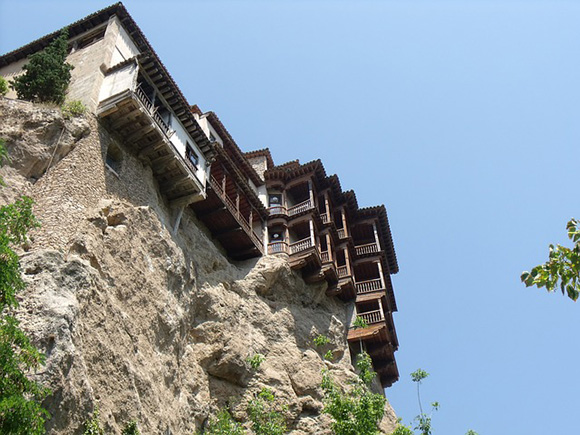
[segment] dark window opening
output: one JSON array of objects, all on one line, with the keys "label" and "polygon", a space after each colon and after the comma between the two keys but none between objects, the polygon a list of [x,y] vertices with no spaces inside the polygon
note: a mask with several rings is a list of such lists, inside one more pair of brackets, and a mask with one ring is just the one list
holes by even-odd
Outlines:
[{"label": "dark window opening", "polygon": [[106,166],[118,175],[120,173],[122,166],[123,154],[120,148],[114,143],[110,143],[107,149],[106,160],[105,159]]},{"label": "dark window opening", "polygon": [[198,169],[199,159],[198,155],[194,152],[188,141],[186,144],[186,156],[187,160],[194,168],[196,170]]}]

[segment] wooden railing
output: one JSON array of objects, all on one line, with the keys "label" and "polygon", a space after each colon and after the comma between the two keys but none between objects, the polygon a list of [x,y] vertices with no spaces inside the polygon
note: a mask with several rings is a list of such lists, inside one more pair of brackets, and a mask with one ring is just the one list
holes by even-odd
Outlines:
[{"label": "wooden railing", "polygon": [[321,219],[324,224],[326,224],[330,223],[330,219],[328,214],[327,213],[323,213],[321,214],[320,215]]},{"label": "wooden railing", "polygon": [[384,321],[384,316],[382,310],[375,310],[377,311],[373,311],[362,313],[358,313],[357,316],[363,319],[368,324],[379,323],[383,321]]},{"label": "wooden railing", "polygon": [[344,228],[339,228],[337,231],[340,239],[343,239],[347,237],[346,232]]},{"label": "wooden railing", "polygon": [[384,289],[384,286],[380,278],[366,281],[358,282],[356,284],[357,294],[362,294],[371,292]]},{"label": "wooden railing", "polygon": [[290,254],[294,254],[305,250],[312,247],[312,240],[309,238],[307,238],[290,244],[289,247]]},{"label": "wooden railing", "polygon": [[378,244],[374,243],[370,243],[368,244],[357,246],[355,246],[357,256],[358,255],[362,255],[374,253],[379,252]]},{"label": "wooden railing", "polygon": [[337,270],[338,274],[338,277],[341,278],[346,277],[350,275],[348,268],[345,264],[344,266],[338,266]]},{"label": "wooden railing", "polygon": [[210,176],[210,185],[222,200],[230,212],[236,220],[244,230],[250,237],[262,254],[263,252],[263,243],[260,237],[254,232],[249,223],[226,193],[223,191],[221,186],[213,176]]},{"label": "wooden railing", "polygon": [[324,251],[326,252],[321,252],[321,259],[323,263],[326,263],[330,262],[330,258],[329,253],[328,251]]},{"label": "wooden railing", "polygon": [[287,253],[288,253],[288,245],[286,242],[282,241],[277,241],[279,242],[273,242],[268,244],[268,254]]},{"label": "wooden railing", "polygon": [[288,208],[288,216],[292,216],[301,213],[310,209],[313,208],[313,204],[311,200],[309,199],[292,207]]},{"label": "wooden railing", "polygon": [[170,128],[167,124],[162,118],[157,111],[157,108],[153,104],[139,85],[135,90],[135,94],[162,131],[165,134],[169,136]]},{"label": "wooden railing", "polygon": [[269,213],[271,216],[280,214],[287,215],[288,213],[286,207],[279,205],[277,206],[272,206],[268,208]]}]

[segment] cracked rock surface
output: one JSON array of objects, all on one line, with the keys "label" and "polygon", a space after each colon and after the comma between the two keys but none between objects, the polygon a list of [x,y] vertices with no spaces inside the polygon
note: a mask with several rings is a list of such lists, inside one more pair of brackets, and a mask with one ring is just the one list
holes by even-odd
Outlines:
[{"label": "cracked rock surface", "polygon": [[[173,227],[175,213],[159,195],[150,170],[123,143],[117,145],[125,152],[120,174],[112,174],[102,163],[108,143],[116,140],[90,115],[65,121],[59,110],[0,98],[0,137],[5,137],[12,163],[0,171],[7,184],[0,192],[3,203],[25,193],[36,199],[35,213],[43,225],[31,234],[31,242],[22,253],[21,264],[28,287],[20,296],[19,318],[37,346],[47,355],[46,365],[34,376],[53,390],[45,403],[53,418],[46,424],[49,434],[80,434],[85,420],[97,402],[106,433],[120,433],[125,421],[136,419],[143,434],[190,434],[202,427],[219,408],[228,405],[236,418],[242,419],[248,402],[264,385],[272,389],[279,401],[287,406],[285,413],[292,434],[330,434],[330,419],[322,413],[321,370],[326,367],[343,386],[355,376],[346,342],[347,308],[343,302],[325,295],[325,285],[306,284],[298,273],[291,270],[285,258],[273,256],[232,264],[192,211],[186,208],[177,232]],[[311,340],[320,333],[328,336],[331,342],[323,350],[314,348]],[[397,420],[389,405],[382,427],[388,434]],[[254,371],[245,359],[259,353],[266,358]],[[321,357],[328,350],[333,350],[334,360],[330,363]]]}]

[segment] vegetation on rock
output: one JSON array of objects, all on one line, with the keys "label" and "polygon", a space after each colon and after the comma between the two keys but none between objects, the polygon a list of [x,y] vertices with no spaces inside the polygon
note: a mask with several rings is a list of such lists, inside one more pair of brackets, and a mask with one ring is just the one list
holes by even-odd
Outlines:
[{"label": "vegetation on rock", "polygon": [[0,77],[0,96],[3,96],[7,94],[9,89],[8,88],[8,84],[5,78],[1,76]]},{"label": "vegetation on rock", "polygon": [[61,107],[61,111],[65,119],[69,119],[83,115],[87,109],[81,101],[77,100],[73,100],[65,103]]},{"label": "vegetation on rock", "polygon": [[273,391],[268,388],[263,388],[248,405],[247,411],[249,419],[252,423],[252,429],[256,435],[280,435],[286,433],[286,424],[285,419],[282,413],[285,409],[285,406],[281,406],[276,400]]},{"label": "vegetation on rock", "polygon": [[545,287],[548,292],[552,292],[557,288],[558,284],[563,294],[567,294],[570,299],[576,301],[580,294],[580,235],[579,222],[575,219],[571,219],[566,225],[568,238],[574,242],[574,246],[572,249],[559,245],[555,246],[551,244],[549,247],[549,259],[546,263],[533,267],[530,272],[526,271],[521,274],[521,280],[528,287],[536,285],[539,288]]},{"label": "vegetation on rock", "polygon": [[[0,206],[0,374],[0,432],[8,434],[44,434],[44,423],[49,414],[41,405],[42,400],[49,394],[49,390],[29,378],[28,374],[44,363],[45,357],[34,347],[29,338],[20,328],[19,323],[15,316],[15,309],[18,305],[16,294],[25,287],[20,272],[19,257],[13,249],[26,241],[28,231],[39,225],[32,213],[32,200],[27,197],[22,197],[12,204]],[[0,165],[4,162],[6,155],[4,141],[0,139]]]},{"label": "vegetation on rock", "polygon": [[17,92],[18,98],[38,102],[46,102],[58,104],[63,104],[65,97],[65,93],[71,78],[72,65],[66,63],[66,59],[68,52],[68,29],[65,28],[57,38],[47,47],[43,50],[33,54],[29,57],[29,61],[23,68],[24,74],[15,78],[10,86]]},{"label": "vegetation on rock", "polygon": [[382,394],[374,393],[370,390],[370,385],[376,374],[372,369],[372,362],[370,356],[366,353],[362,353],[357,356],[357,365],[359,372],[359,377],[354,383],[351,390],[346,392],[337,386],[327,371],[323,372],[322,388],[324,392],[324,412],[330,415],[333,419],[332,429],[336,435],[374,435],[379,433],[378,425],[384,414],[386,399]]}]

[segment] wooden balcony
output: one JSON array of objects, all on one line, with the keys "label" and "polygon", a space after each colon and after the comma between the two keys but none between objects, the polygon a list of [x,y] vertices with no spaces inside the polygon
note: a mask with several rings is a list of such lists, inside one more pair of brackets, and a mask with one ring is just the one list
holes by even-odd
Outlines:
[{"label": "wooden balcony", "polygon": [[359,256],[363,256],[373,254],[380,252],[379,246],[375,243],[371,243],[367,244],[355,246],[356,254]]},{"label": "wooden balcony", "polygon": [[261,254],[263,254],[263,243],[261,237],[256,234],[248,221],[240,212],[238,208],[222,189],[221,184],[217,182],[213,176],[210,176],[210,184],[212,188],[224,203],[229,211],[252,241]]},{"label": "wooden balcony", "polygon": [[376,311],[372,311],[363,313],[358,313],[357,316],[364,320],[368,325],[384,322],[385,321],[384,314],[382,310],[374,310]]},{"label": "wooden balcony", "polygon": [[313,202],[309,199],[305,201],[289,208],[288,207],[287,213],[289,217],[291,217],[305,212],[309,210],[314,208]]},{"label": "wooden balcony", "polygon": [[269,255],[282,253],[288,254],[288,245],[286,242],[280,241],[278,242],[272,242],[268,244],[268,253]]},{"label": "wooden balcony", "polygon": [[277,206],[272,206],[268,208],[269,214],[271,216],[282,215],[287,216],[288,214],[287,208],[283,206],[279,205]]},{"label": "wooden balcony", "polygon": [[348,237],[346,232],[345,228],[339,228],[338,230],[337,228],[338,235],[340,239],[344,239]]},{"label": "wooden balcony", "polygon": [[149,163],[158,182],[161,193],[168,199],[171,205],[186,205],[205,198],[205,187],[195,174],[195,170],[173,145],[170,139],[174,132],[163,120],[152,103],[138,87],[136,90],[127,89],[100,102],[97,112],[98,117],[103,120],[109,129],[117,134],[128,144],[136,150],[138,156]]},{"label": "wooden balcony", "polygon": [[321,259],[323,263],[330,263],[331,261],[330,256],[328,251],[323,251],[325,252],[321,252]]},{"label": "wooden balcony", "polygon": [[341,278],[345,278],[351,275],[349,270],[348,266],[344,265],[345,266],[338,266],[337,269],[338,277]]},{"label": "wooden balcony", "polygon": [[356,286],[357,294],[363,294],[372,292],[377,291],[385,290],[384,284],[380,278],[375,279],[364,281],[356,282]]},{"label": "wooden balcony", "polygon": [[320,216],[323,223],[324,224],[329,224],[331,221],[329,215],[326,213],[321,213]]},{"label": "wooden balcony", "polygon": [[290,244],[289,247],[289,252],[291,255],[294,254],[301,252],[313,247],[311,238],[307,238]]}]

